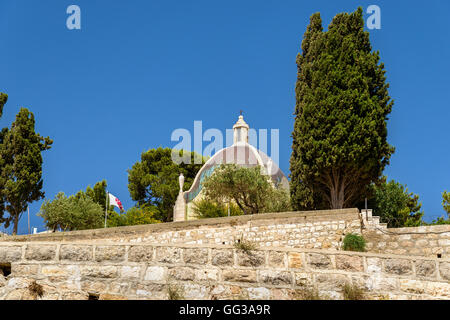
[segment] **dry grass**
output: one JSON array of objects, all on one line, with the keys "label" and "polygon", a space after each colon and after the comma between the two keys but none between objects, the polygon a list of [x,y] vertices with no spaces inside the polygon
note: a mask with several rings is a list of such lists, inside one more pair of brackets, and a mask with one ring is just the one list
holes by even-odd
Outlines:
[{"label": "dry grass", "polygon": [[169,284],[167,288],[168,292],[168,299],[171,300],[184,300],[184,293],[182,289],[177,285],[173,284]]},{"label": "dry grass", "polygon": [[344,300],[363,300],[367,299],[365,297],[364,290],[361,288],[355,285],[352,285],[347,283],[343,286],[343,290]]},{"label": "dry grass", "polygon": [[322,300],[317,289],[309,287],[304,287],[306,288],[296,290],[295,292],[295,296],[294,298],[298,300]]},{"label": "dry grass", "polygon": [[254,250],[258,247],[257,246],[254,242],[243,240],[243,238],[241,238],[241,239],[234,243],[234,247],[239,250],[241,250],[248,254],[253,250]]},{"label": "dry grass", "polygon": [[30,293],[30,295],[35,299],[36,299],[43,296],[44,292],[42,285],[39,284],[34,281],[27,287]]}]

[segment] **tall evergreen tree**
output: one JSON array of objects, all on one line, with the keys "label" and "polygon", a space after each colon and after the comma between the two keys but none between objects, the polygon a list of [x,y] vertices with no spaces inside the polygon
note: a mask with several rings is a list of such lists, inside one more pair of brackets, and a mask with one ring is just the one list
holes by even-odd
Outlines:
[{"label": "tall evergreen tree", "polygon": [[7,228],[12,220],[13,224],[13,234],[17,234],[18,225],[21,215],[27,208],[29,203],[44,198],[44,193],[42,190],[43,185],[42,174],[42,151],[50,149],[53,141],[48,138],[41,137],[35,130],[35,122],[34,115],[27,108],[21,108],[15,119],[10,129],[4,132],[3,140],[0,146],[0,157],[1,161],[0,184],[2,187],[0,191],[1,205],[0,212],[8,212],[9,216],[5,223]]},{"label": "tall evergreen tree", "polygon": [[291,198],[294,209],[304,209],[341,208],[354,206],[361,199],[371,183],[379,179],[394,150],[387,142],[387,117],[394,104],[388,94],[389,85],[386,81],[384,66],[380,61],[379,52],[373,52],[369,38],[369,33],[364,31],[364,24],[362,8],[358,8],[355,12],[336,14],[327,31],[323,31],[319,12],[313,15],[302,42],[302,53],[297,56],[298,74],[296,94],[295,123],[293,133],[293,150],[290,162],[291,170]]},{"label": "tall evergreen tree", "polygon": [[[1,225],[9,220],[8,219],[4,217],[4,205],[5,205],[3,197],[1,197],[1,192],[0,193],[0,225]],[[2,116],[3,112],[3,108],[6,103],[8,99],[8,95],[0,92],[0,119]],[[2,156],[0,156],[0,190],[4,189],[4,184],[5,182],[3,178],[2,180],[2,172],[5,165],[5,162]],[[3,141],[4,137],[8,130],[8,128],[3,128],[0,132],[0,151]]]},{"label": "tall evergreen tree", "polygon": [[0,117],[1,117],[3,112],[3,108],[7,101],[8,97],[8,95],[0,92]]}]

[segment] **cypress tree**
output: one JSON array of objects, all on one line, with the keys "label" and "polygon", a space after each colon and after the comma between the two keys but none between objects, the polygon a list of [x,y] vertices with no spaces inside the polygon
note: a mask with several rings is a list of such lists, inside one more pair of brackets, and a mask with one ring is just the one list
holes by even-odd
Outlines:
[{"label": "cypress tree", "polygon": [[1,191],[0,189],[1,206],[0,211],[2,216],[5,211],[9,213],[9,217],[5,219],[7,228],[10,222],[13,221],[13,234],[17,234],[19,220],[21,216],[31,202],[44,198],[42,174],[42,157],[41,152],[50,148],[53,142],[48,137],[44,138],[35,132],[35,122],[34,115],[27,108],[21,108],[14,121],[10,129],[4,132],[3,140],[0,146],[0,158],[2,162],[0,178]]},{"label": "cypress tree", "polygon": [[309,209],[342,208],[355,206],[361,199],[371,183],[378,181],[394,150],[387,142],[387,116],[392,111],[393,102],[388,94],[389,85],[386,81],[384,66],[380,61],[379,52],[373,52],[369,38],[369,33],[364,31],[364,24],[362,8],[358,8],[355,12],[336,14],[327,31],[322,30],[320,14],[316,13],[312,17],[302,43],[302,53],[297,56],[298,74],[296,94],[295,123],[293,133],[293,150],[290,162],[291,168],[291,198],[294,209]]}]

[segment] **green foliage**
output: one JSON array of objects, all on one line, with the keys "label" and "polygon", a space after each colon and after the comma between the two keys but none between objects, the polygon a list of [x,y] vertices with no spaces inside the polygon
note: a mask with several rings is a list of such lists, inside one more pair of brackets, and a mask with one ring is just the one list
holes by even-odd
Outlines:
[{"label": "green foliage", "polygon": [[365,293],[363,289],[355,285],[352,285],[348,283],[347,283],[343,286],[343,290],[344,300],[365,300]]},{"label": "green foliage", "polygon": [[386,81],[384,66],[380,61],[379,53],[372,51],[368,32],[364,32],[364,23],[362,7],[355,12],[336,14],[327,31],[323,31],[322,21],[319,13],[312,15],[302,43],[302,53],[297,56],[298,74],[296,89],[295,121],[293,135],[292,155],[290,160],[291,178],[291,199],[294,210],[337,208],[352,207],[363,198],[369,185],[380,177],[394,150],[387,142],[387,120],[393,104],[388,94],[389,85]]},{"label": "green foliage", "polygon": [[431,226],[432,225],[445,225],[450,224],[450,220],[449,218],[445,219],[444,217],[440,217],[430,222],[432,223],[427,223],[423,222],[423,225]]},{"label": "green foliage", "polygon": [[[238,166],[233,164],[222,165],[214,170],[213,174],[203,180],[203,187],[205,198],[211,201],[222,203],[235,202],[244,214],[256,214],[273,210],[282,211],[288,211],[290,207],[288,196],[284,197],[281,191],[277,191],[270,183],[267,176],[261,174],[261,169],[258,167],[247,168]],[[280,196],[279,200],[276,196]]]},{"label": "green foliage", "polygon": [[[96,183],[92,189],[89,185],[87,188],[85,192],[86,196],[90,197],[93,201],[101,206],[104,211],[106,208],[107,203],[106,199],[107,193],[107,183],[106,179]],[[109,208],[109,203],[108,206]]]},{"label": "green foliage", "polygon": [[128,210],[125,214],[119,214],[113,211],[108,217],[108,227],[130,226],[137,225],[141,225],[159,223],[162,221],[156,219],[155,216],[158,212],[156,207],[152,206],[146,206],[140,207],[133,207]]},{"label": "green foliage", "polygon": [[266,195],[265,204],[262,210],[263,214],[264,213],[287,212],[292,210],[290,199],[289,191],[285,189],[279,188],[280,189],[275,188],[271,188],[269,192]]},{"label": "green foliage", "polygon": [[[224,217],[228,216],[228,204],[220,203],[206,199],[203,199],[198,201],[194,202],[193,209],[195,215],[200,219],[209,218]],[[230,212],[230,216],[235,216],[243,214],[242,210],[236,205],[232,203],[229,204]]]},{"label": "green foliage", "polygon": [[[18,223],[23,213],[31,202],[44,198],[42,172],[42,157],[41,152],[50,149],[53,142],[48,137],[44,138],[35,132],[35,122],[34,115],[27,108],[21,108],[14,121],[10,129],[3,129],[0,138],[0,222],[4,222],[7,229],[11,221],[13,222],[13,234],[17,234]],[[1,108],[6,101],[5,95],[1,95],[0,100]],[[4,217],[4,212],[8,212],[9,217]]]},{"label": "green foliage", "polygon": [[38,216],[43,218],[47,228],[54,231],[60,230],[65,231],[92,229],[101,228],[104,222],[104,212],[101,206],[93,201],[91,198],[83,194],[79,194],[76,196],[70,196],[68,199],[63,192],[59,192],[52,201],[46,200],[42,205]]},{"label": "green foliage", "polygon": [[8,99],[8,95],[0,92],[0,117],[2,116],[3,112],[3,108],[6,103]]},{"label": "green foliage", "polygon": [[379,184],[372,185],[372,193],[374,194],[373,205],[374,214],[380,216],[380,221],[388,224],[388,227],[393,228],[418,226],[422,224],[423,211],[421,211],[421,203],[419,203],[419,196],[409,192],[407,187],[393,180],[386,183],[386,178],[383,178]]},{"label": "green foliage", "polygon": [[[178,179],[181,172],[185,176],[184,191],[189,189],[197,173],[206,160],[194,152],[190,152],[191,164],[180,163],[179,165],[172,161],[172,149],[168,148],[159,148],[157,149],[151,149],[141,154],[141,161],[134,164],[128,172],[128,188],[132,199],[138,202],[139,207],[145,204],[157,207],[156,219],[167,222],[172,219],[173,208],[179,191],[179,184]],[[183,151],[173,150],[183,156]],[[200,160],[201,164],[195,164],[195,159]]]},{"label": "green foliage", "polygon": [[343,250],[347,251],[351,251],[364,252],[365,250],[366,243],[365,239],[361,236],[357,234],[349,233],[344,237],[343,244]]},{"label": "green foliage", "polygon": [[442,204],[444,209],[450,217],[450,192],[444,191],[442,195],[443,199]]}]

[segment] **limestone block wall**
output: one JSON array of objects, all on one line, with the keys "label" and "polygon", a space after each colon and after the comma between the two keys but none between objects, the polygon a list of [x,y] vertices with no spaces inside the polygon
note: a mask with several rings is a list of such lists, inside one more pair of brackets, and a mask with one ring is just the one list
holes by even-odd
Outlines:
[{"label": "limestone block wall", "polygon": [[324,248],[340,249],[344,235],[349,232],[361,233],[361,226],[358,209],[345,209],[343,210],[332,210],[262,214],[247,216],[228,217],[220,218],[139,226],[60,233],[10,237],[8,241],[88,241],[97,240],[115,242],[125,242],[171,244],[193,244],[230,245],[243,240],[249,241],[265,247]]},{"label": "limestone block wall", "polygon": [[450,257],[450,225],[438,225],[434,226],[427,226],[407,228],[378,229],[374,228],[366,230],[363,235],[367,241],[367,249],[371,252],[387,253],[407,255],[415,255],[439,257]]},{"label": "limestone block wall", "polygon": [[[0,275],[0,299],[86,299],[90,298],[109,299],[165,299],[176,296],[185,299],[298,299],[308,292],[317,291],[322,298],[343,299],[343,285],[348,284],[362,288],[367,299],[450,299],[450,260],[446,259],[349,252],[330,250],[283,248],[260,248],[246,252],[231,246],[191,245],[154,245],[131,243],[118,244],[106,243],[57,243],[53,242],[9,243],[0,243],[0,270],[7,274],[8,263],[11,268],[9,276]],[[36,294],[36,286],[42,289],[42,297]]]},{"label": "limestone block wall", "polygon": [[230,217],[181,222],[114,228],[22,236],[11,236],[0,238],[0,241],[21,241],[88,242],[97,241],[119,243],[131,242],[135,243],[162,244],[230,245],[243,240],[252,242],[261,247],[280,247],[314,249],[329,249],[340,250],[342,246],[342,241],[346,233],[354,233],[363,234],[367,241],[368,252],[414,255],[433,257],[450,257],[450,225],[411,228],[387,229],[385,224],[379,222],[379,217],[373,216],[371,210],[363,211],[361,216],[358,209],[344,209],[342,210],[332,210],[262,214],[246,216]]}]

